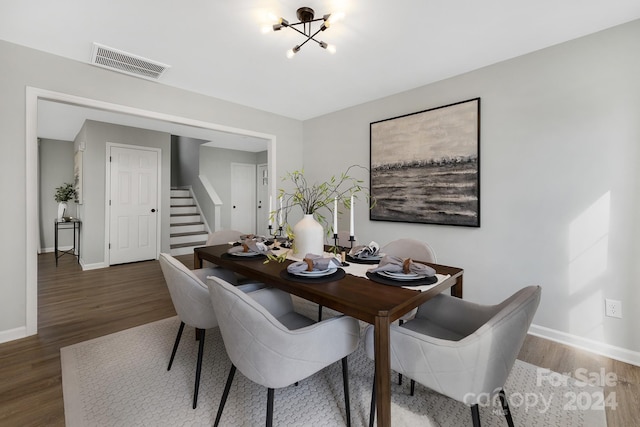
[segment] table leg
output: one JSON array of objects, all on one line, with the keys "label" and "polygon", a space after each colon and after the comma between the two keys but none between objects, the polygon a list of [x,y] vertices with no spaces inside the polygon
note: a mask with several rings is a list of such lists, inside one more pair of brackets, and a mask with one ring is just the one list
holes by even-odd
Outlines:
[{"label": "table leg", "polygon": [[391,372],[390,361],[390,323],[388,317],[379,316],[375,318],[374,329],[375,370],[377,421],[378,427],[387,427],[391,426],[391,391],[390,376]]},{"label": "table leg", "polygon": [[456,281],[455,285],[451,287],[451,295],[458,298],[463,298],[463,278],[461,274],[456,280]]},{"label": "table leg", "polygon": [[198,252],[196,251],[194,251],[194,259],[193,263],[194,265],[194,269],[198,269],[202,268],[203,264],[202,260],[200,257]]},{"label": "table leg", "polygon": [[81,254],[80,251],[80,237],[81,227],[81,223],[78,223],[78,232],[77,251],[77,259],[79,265],[79,263]]},{"label": "table leg", "polygon": [[54,253],[55,257],[56,267],[58,266],[58,226],[56,222],[54,225]]}]

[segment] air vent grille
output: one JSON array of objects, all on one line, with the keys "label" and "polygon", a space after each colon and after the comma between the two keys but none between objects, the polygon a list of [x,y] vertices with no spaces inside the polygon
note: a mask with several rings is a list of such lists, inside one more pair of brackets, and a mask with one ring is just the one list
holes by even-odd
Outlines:
[{"label": "air vent grille", "polygon": [[170,66],[119,50],[95,43],[94,42],[91,63],[98,66],[127,74],[136,76],[152,80],[158,80]]}]

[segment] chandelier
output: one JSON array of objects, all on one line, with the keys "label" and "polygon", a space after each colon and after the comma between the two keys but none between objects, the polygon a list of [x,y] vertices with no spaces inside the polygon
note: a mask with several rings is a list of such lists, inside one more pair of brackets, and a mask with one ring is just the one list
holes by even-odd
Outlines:
[{"label": "chandelier", "polygon": [[[320,47],[327,50],[332,53],[336,51],[335,46],[328,44],[323,41],[316,39],[316,36],[330,27],[332,22],[335,22],[337,15],[326,14],[319,18],[314,18],[314,10],[309,7],[302,7],[297,10],[297,17],[300,22],[290,23],[285,18],[279,18],[278,23],[273,25],[273,31],[278,31],[284,28],[290,28],[305,37],[304,41],[287,51],[287,57],[292,58],[307,42],[312,41],[316,42]],[[319,27],[313,32],[314,23],[321,23]]]}]

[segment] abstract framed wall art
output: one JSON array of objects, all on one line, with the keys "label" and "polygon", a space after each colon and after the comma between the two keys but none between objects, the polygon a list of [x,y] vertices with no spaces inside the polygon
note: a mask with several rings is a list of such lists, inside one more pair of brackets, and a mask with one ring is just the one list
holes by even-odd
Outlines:
[{"label": "abstract framed wall art", "polygon": [[480,227],[480,97],[406,115],[370,123],[370,190],[377,203],[370,211],[370,220],[434,224],[475,227]]}]

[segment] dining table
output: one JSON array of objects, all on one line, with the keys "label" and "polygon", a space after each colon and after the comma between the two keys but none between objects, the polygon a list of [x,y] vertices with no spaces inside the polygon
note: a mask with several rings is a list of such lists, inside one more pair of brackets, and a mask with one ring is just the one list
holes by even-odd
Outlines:
[{"label": "dining table", "polygon": [[387,427],[391,425],[391,381],[390,352],[390,324],[404,315],[440,293],[449,289],[452,296],[462,298],[463,290],[463,269],[434,263],[422,262],[435,269],[436,273],[443,277],[436,284],[422,291],[399,286],[391,286],[379,283],[368,278],[348,273],[349,267],[344,268],[346,274],[339,275],[336,279],[319,283],[305,283],[286,274],[286,268],[293,260],[287,259],[282,262],[267,260],[266,256],[252,257],[234,257],[227,253],[230,244],[194,248],[194,268],[202,268],[202,261],[206,260],[251,279],[263,282],[276,288],[365,322],[374,326],[374,342],[377,425]]}]

